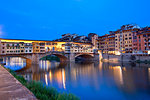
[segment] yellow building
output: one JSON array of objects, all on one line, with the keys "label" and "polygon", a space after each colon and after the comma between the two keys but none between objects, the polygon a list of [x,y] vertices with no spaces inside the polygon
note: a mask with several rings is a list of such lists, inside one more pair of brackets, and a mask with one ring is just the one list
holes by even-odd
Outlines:
[{"label": "yellow building", "polygon": [[132,30],[124,30],[122,31],[116,31],[115,38],[115,49],[116,53],[120,52],[121,53],[132,53],[132,34],[133,36]]}]

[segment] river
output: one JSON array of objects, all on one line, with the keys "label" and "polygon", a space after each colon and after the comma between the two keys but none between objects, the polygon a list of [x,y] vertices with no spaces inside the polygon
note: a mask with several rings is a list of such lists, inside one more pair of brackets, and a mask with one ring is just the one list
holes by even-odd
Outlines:
[{"label": "river", "polygon": [[83,62],[85,63],[77,62],[68,62],[61,64],[58,62],[43,61],[41,60],[39,65],[27,65],[25,59],[17,57],[7,57],[2,61],[6,63],[5,67],[16,71],[18,75],[22,75],[26,80],[33,80],[40,81],[47,85],[47,86],[51,86],[55,87],[58,91],[63,92],[72,93],[79,97],[82,100],[134,100],[150,100],[150,71],[149,64],[128,63],[124,62],[120,63],[115,62],[111,63],[101,62]]}]

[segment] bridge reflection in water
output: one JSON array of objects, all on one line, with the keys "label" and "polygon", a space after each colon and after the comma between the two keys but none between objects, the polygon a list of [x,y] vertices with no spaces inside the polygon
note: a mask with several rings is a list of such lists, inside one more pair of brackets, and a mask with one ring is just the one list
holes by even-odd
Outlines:
[{"label": "bridge reflection in water", "polygon": [[4,57],[3,62],[6,63],[5,67],[8,68],[12,69],[13,70],[18,70],[23,68],[26,67],[26,60],[19,57]]},{"label": "bridge reflection in water", "polygon": [[[117,99],[124,100],[128,99],[147,100],[150,98],[150,69],[148,64],[123,63],[109,63],[95,62],[81,63],[77,63],[71,62],[63,64],[60,65],[59,62],[40,61],[40,62],[39,66],[31,65],[32,66],[27,66],[22,69],[17,71],[18,74],[22,75],[28,80],[33,80],[40,81],[49,86],[53,86],[59,90],[59,91],[64,92],[64,91],[73,93],[80,97],[81,99],[85,100],[89,100],[89,99],[93,100],[102,99]],[[16,65],[19,66],[21,65]]]}]

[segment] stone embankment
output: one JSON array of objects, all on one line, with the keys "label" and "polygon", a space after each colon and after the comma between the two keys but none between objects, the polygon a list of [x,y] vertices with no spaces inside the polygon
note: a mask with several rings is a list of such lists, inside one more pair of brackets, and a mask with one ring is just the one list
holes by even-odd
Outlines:
[{"label": "stone embankment", "polygon": [[132,61],[130,62],[141,61],[150,61],[150,55],[144,55],[140,54],[142,55],[128,54],[114,55],[103,54],[102,57],[101,61],[102,60],[104,61],[108,61],[112,62],[110,61],[114,62],[118,62],[123,61],[129,62]]},{"label": "stone embankment", "polygon": [[0,65],[0,100],[37,100],[35,96],[24,86],[16,79],[5,69],[4,69],[2,65]]}]

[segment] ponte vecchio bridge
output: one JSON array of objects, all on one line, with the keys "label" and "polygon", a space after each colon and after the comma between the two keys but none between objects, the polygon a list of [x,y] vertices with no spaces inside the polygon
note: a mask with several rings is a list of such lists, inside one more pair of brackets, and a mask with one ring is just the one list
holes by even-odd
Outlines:
[{"label": "ponte vecchio bridge", "polygon": [[99,56],[98,52],[94,52],[96,51],[92,48],[94,48],[92,43],[88,43],[72,42],[62,42],[50,41],[46,41],[28,40],[20,40],[4,39],[0,39],[0,57],[12,56],[13,57],[21,57],[26,59],[27,63],[34,64],[39,64],[39,60],[44,57],[50,55],[54,55],[58,57],[59,57],[61,62],[66,61],[76,61],[74,60],[78,57],[82,57],[89,60],[99,60]]}]

